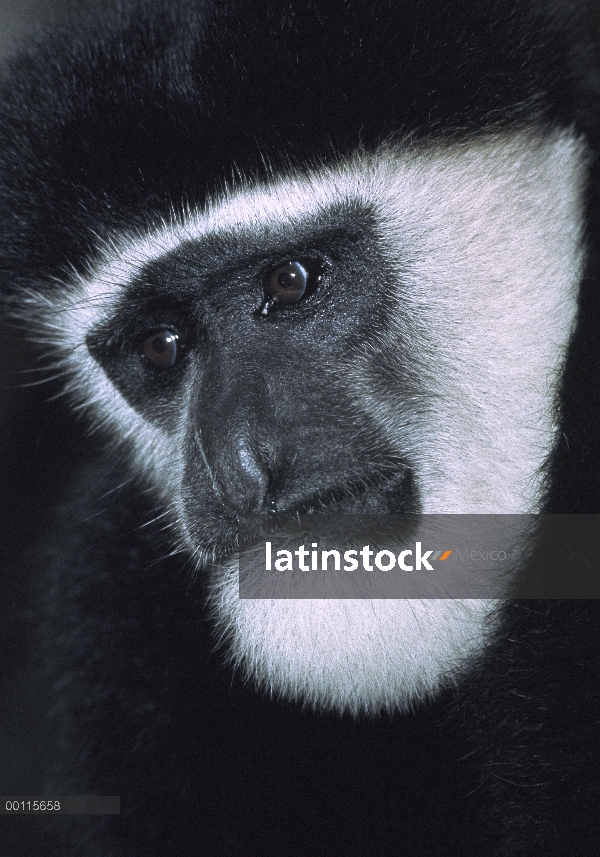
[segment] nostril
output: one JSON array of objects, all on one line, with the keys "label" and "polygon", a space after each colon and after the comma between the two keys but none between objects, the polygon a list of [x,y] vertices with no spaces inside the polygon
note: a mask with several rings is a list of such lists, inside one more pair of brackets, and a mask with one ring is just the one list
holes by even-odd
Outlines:
[{"label": "nostril", "polygon": [[265,507],[268,514],[279,514],[280,510],[277,505],[276,501],[274,499],[270,499],[265,501]]}]

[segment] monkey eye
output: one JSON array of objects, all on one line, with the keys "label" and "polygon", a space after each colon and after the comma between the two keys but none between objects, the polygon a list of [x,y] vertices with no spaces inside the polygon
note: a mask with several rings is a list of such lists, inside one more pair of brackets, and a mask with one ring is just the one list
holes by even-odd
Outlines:
[{"label": "monkey eye", "polygon": [[168,329],[163,329],[153,333],[145,338],[143,342],[143,352],[145,357],[154,367],[161,368],[168,368],[173,366],[177,360],[178,348],[177,344],[178,338],[178,334]]},{"label": "monkey eye", "polygon": [[256,312],[258,316],[266,317],[278,306],[283,306],[297,303],[313,294],[323,280],[324,268],[323,262],[318,259],[303,259],[302,261],[296,260],[279,265],[267,273],[264,283],[264,294],[263,301]]},{"label": "monkey eye", "polygon": [[308,271],[300,262],[295,261],[279,266],[267,275],[265,287],[265,295],[271,302],[284,303],[293,303],[299,301],[306,293],[309,277]]}]

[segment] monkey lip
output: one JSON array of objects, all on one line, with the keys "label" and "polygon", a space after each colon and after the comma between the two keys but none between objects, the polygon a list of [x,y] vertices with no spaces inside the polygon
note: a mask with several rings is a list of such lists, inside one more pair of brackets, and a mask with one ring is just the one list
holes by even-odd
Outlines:
[{"label": "monkey lip", "polygon": [[307,498],[299,498],[285,503],[275,496],[268,495],[263,505],[263,512],[279,514],[310,514],[314,513],[335,514],[399,514],[418,511],[417,494],[412,469],[401,463],[392,475],[371,475],[340,486],[333,486],[325,490],[321,489]]}]

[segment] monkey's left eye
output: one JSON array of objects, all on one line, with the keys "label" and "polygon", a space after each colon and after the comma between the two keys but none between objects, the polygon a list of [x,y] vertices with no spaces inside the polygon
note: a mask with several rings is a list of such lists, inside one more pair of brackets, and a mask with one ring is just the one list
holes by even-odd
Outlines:
[{"label": "monkey's left eye", "polygon": [[163,329],[153,333],[144,339],[143,344],[143,353],[147,360],[154,366],[158,368],[168,368],[173,366],[177,360],[178,350],[178,334],[171,330],[167,329]]},{"label": "monkey's left eye", "polygon": [[308,271],[300,262],[294,261],[280,266],[268,274],[265,287],[266,297],[274,302],[291,303],[299,301],[304,295],[307,289],[309,277]]}]

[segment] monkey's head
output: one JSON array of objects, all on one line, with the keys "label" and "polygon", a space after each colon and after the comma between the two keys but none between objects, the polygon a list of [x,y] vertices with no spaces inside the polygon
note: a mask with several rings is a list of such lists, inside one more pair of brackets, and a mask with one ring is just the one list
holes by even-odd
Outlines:
[{"label": "monkey's head", "polygon": [[[510,51],[489,57],[487,40],[498,20],[462,4],[452,19],[464,55],[448,43],[446,13],[427,22],[428,37],[443,53],[438,65],[423,61],[418,4],[395,12],[382,3],[373,6],[369,29],[343,9],[304,9],[291,16],[273,10],[152,6],[140,45],[125,12],[115,12],[127,55],[116,56],[114,35],[97,40],[92,59],[85,48],[52,67],[53,109],[29,92],[36,108],[24,109],[15,96],[4,96],[21,125],[2,133],[25,147],[20,170],[4,179],[21,210],[21,225],[8,228],[14,281],[27,277],[17,311],[50,344],[73,403],[129,455],[132,473],[143,472],[168,512],[177,544],[193,559],[199,575],[214,564],[212,606],[236,662],[269,690],[319,705],[355,711],[409,706],[459,672],[492,627],[495,605],[485,601],[240,600],[232,555],[240,516],[285,513],[520,513],[544,508],[543,475],[561,425],[556,403],[585,260],[582,237],[588,150],[565,105],[553,95],[561,59],[538,40],[543,22],[511,11],[510,26],[532,45],[527,67]],[[446,79],[451,71],[470,80],[461,93]],[[174,70],[168,58],[178,53],[188,58]]]}]

